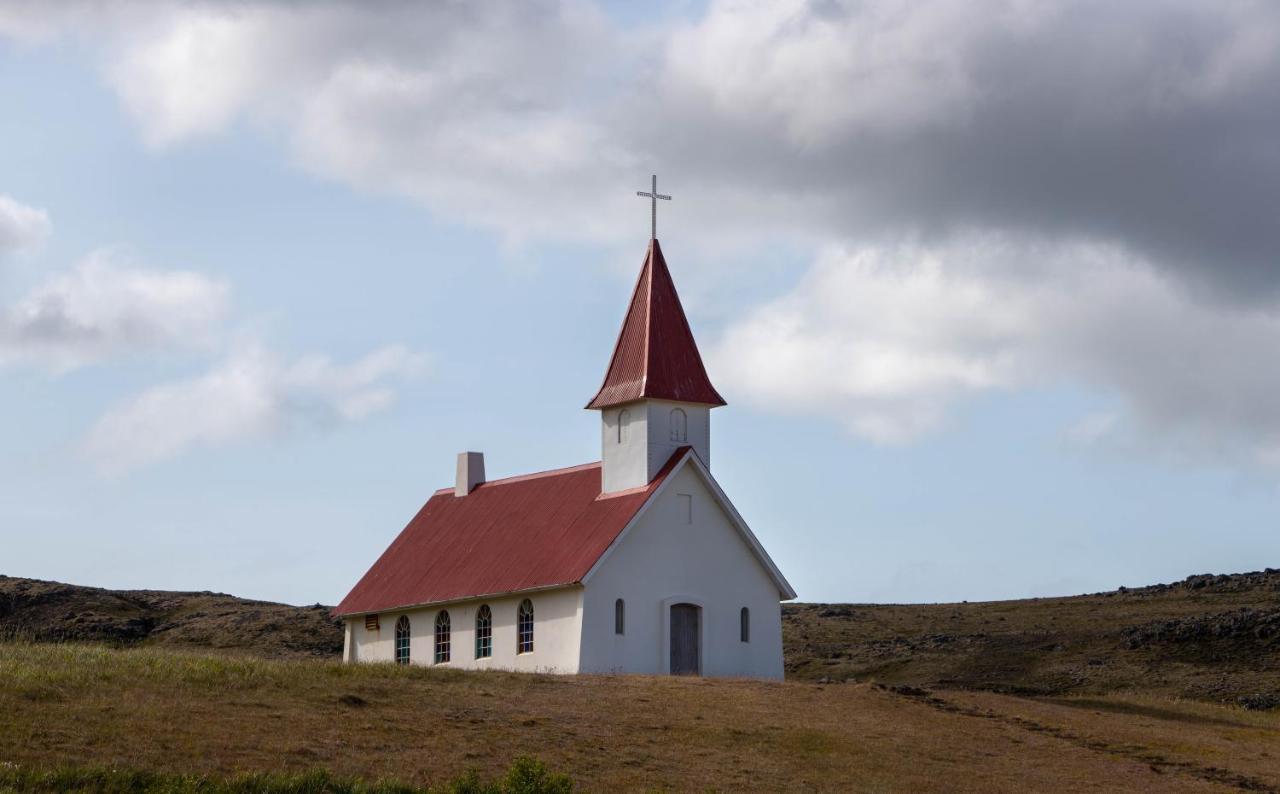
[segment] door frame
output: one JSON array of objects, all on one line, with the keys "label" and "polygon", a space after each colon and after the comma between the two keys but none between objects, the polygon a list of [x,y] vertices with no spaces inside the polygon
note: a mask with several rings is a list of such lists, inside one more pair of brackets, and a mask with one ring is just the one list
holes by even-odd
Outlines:
[{"label": "door frame", "polygon": [[707,633],[706,605],[704,599],[697,596],[685,594],[672,596],[662,600],[660,608],[660,622],[661,626],[660,639],[660,659],[659,670],[666,675],[671,675],[671,607],[677,604],[687,603],[696,606],[699,611],[698,629],[699,677],[707,675],[708,662],[706,637]]}]

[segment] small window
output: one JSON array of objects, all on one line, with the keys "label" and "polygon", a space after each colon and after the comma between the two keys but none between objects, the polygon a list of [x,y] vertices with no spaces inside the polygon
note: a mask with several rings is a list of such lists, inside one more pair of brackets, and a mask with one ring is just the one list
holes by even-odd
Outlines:
[{"label": "small window", "polygon": [[475,655],[477,659],[492,657],[492,616],[490,607],[482,604],[477,613],[475,635]]},{"label": "small window", "polygon": [[443,610],[436,615],[435,628],[434,663],[439,664],[450,662],[451,631],[450,626],[450,617],[448,612]]},{"label": "small window", "polygon": [[380,631],[379,616],[375,614],[365,616],[365,627],[367,631]]},{"label": "small window", "polygon": [[750,620],[749,609],[746,607],[742,607],[740,613],[740,641],[744,643],[749,642],[750,634]]},{"label": "small window", "polygon": [[687,441],[687,417],[685,412],[681,408],[676,408],[671,411],[670,420],[670,441],[683,443]]},{"label": "small window", "polygon": [[396,664],[408,665],[410,661],[410,642],[411,636],[409,619],[405,616],[400,616],[395,627],[395,644],[394,648],[395,660]]},{"label": "small window", "polygon": [[685,524],[692,524],[692,511],[693,507],[691,494],[677,494],[677,498],[678,516],[680,521]]},{"label": "small window", "polygon": [[625,632],[625,604],[623,599],[620,598],[615,600],[615,633],[622,636]]},{"label": "small window", "polygon": [[519,604],[518,615],[518,640],[517,653],[531,653],[534,649],[534,612],[531,600],[525,599]]},{"label": "small window", "polygon": [[626,444],[629,436],[630,412],[625,409],[619,412],[617,422],[617,444]]}]

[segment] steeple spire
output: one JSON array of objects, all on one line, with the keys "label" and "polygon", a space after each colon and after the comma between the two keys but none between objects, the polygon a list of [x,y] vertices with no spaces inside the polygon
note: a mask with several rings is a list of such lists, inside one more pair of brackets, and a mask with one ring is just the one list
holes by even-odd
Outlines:
[{"label": "steeple spire", "polygon": [[658,241],[652,239],[603,383],[599,391],[586,407],[590,409],[602,409],[641,399],[658,399],[691,403],[712,407],[726,404],[709,380]]}]

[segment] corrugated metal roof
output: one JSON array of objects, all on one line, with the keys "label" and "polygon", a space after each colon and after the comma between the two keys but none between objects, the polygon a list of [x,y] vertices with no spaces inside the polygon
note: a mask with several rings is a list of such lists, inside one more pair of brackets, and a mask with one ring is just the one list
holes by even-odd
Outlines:
[{"label": "corrugated metal roof", "polygon": [[648,486],[608,495],[601,495],[601,464],[597,463],[483,483],[465,497],[456,497],[452,488],[437,491],[336,608],[334,616],[384,611],[411,606],[578,583],[690,448],[681,447]]},{"label": "corrugated metal roof", "polygon": [[658,242],[655,238],[650,245],[604,381],[598,393],[586,407],[590,409],[600,409],[644,398],[663,399],[719,406],[726,404],[710,382]]}]

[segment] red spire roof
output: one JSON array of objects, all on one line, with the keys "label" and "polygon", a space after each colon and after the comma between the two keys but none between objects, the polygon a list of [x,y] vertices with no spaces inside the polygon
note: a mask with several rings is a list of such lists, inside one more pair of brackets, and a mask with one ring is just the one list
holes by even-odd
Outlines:
[{"label": "red spire roof", "polygon": [[709,380],[657,239],[652,239],[604,381],[598,393],[586,407],[590,409],[601,409],[645,398],[661,399],[717,406],[726,404]]}]

